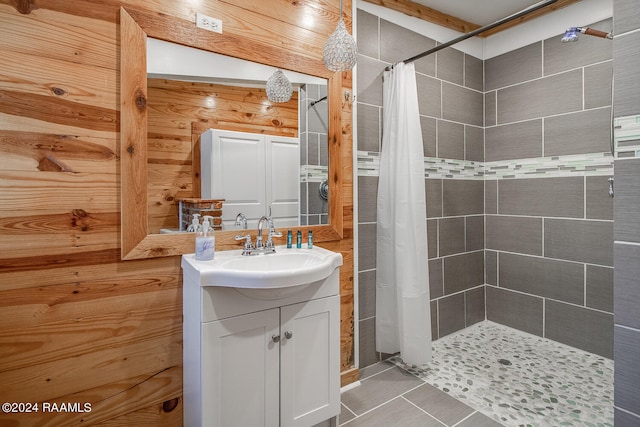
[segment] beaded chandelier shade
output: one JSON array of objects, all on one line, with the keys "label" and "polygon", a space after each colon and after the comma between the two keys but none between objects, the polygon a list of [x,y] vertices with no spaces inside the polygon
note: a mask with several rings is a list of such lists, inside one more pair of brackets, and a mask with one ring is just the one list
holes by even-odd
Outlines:
[{"label": "beaded chandelier shade", "polygon": [[332,71],[348,71],[352,69],[356,62],[357,58],[357,46],[355,41],[352,36],[348,33],[342,17],[342,0],[340,0],[340,19],[334,32],[328,39],[325,44],[323,50],[323,58],[326,68]]},{"label": "beaded chandelier shade", "polygon": [[287,102],[291,99],[292,93],[292,87],[291,83],[281,70],[277,69],[274,73],[268,80],[266,84],[266,91],[269,101],[276,103],[282,103]]}]

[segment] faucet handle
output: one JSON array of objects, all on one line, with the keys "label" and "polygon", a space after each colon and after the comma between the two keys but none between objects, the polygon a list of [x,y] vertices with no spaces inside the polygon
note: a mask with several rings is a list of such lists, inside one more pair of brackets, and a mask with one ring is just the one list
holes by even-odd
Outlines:
[{"label": "faucet handle", "polygon": [[245,235],[237,235],[235,236],[235,240],[239,241],[240,240],[245,240],[245,244],[244,245],[245,249],[249,249],[253,248],[253,245],[251,239],[251,235],[249,234]]}]

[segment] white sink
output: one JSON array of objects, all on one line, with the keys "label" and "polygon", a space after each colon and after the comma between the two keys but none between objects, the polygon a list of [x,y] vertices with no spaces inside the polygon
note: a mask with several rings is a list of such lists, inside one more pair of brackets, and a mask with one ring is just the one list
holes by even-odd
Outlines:
[{"label": "white sink", "polygon": [[[215,253],[214,261],[197,261],[194,254],[183,256],[183,269],[186,262],[199,271],[201,286],[214,286],[234,288],[241,292],[262,299],[279,298],[297,290],[288,288],[302,287],[327,278],[342,264],[342,255],[316,246],[311,249],[288,249],[284,246],[277,246],[276,253],[250,256],[243,256],[241,250],[221,251]],[[257,294],[251,290],[270,290],[273,292],[262,292]]]}]

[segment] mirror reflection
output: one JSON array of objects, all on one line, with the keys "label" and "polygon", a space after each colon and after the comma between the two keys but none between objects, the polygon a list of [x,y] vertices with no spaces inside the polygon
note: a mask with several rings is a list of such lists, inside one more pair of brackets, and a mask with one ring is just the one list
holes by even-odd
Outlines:
[{"label": "mirror reflection", "polygon": [[[283,103],[272,103],[267,99],[265,85],[275,68],[158,40],[147,38],[148,117],[148,225],[150,234],[184,231],[192,218],[183,215],[185,206],[193,207],[193,201],[224,200],[221,213],[217,210],[219,229],[233,230],[236,218],[241,212],[247,219],[247,227],[253,229],[261,216],[271,213],[276,227],[328,224],[328,206],[326,188],[328,161],[327,135],[328,123],[327,81],[316,77],[283,70],[293,87],[292,99]],[[212,206],[206,202],[201,206]]]}]

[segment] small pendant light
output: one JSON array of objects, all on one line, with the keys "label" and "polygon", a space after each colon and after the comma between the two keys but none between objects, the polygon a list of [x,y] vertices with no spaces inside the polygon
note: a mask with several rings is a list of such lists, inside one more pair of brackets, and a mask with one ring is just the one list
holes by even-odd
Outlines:
[{"label": "small pendant light", "polygon": [[352,36],[348,33],[344,22],[342,18],[342,0],[340,0],[340,18],[335,31],[325,43],[323,51],[323,58],[326,68],[332,71],[348,71],[352,69],[356,62],[357,58],[357,46],[355,41]]},{"label": "small pendant light", "polygon": [[291,99],[292,93],[292,84],[280,69],[276,69],[272,76],[268,80],[266,84],[266,91],[269,101],[276,103],[282,103],[287,102]]}]

